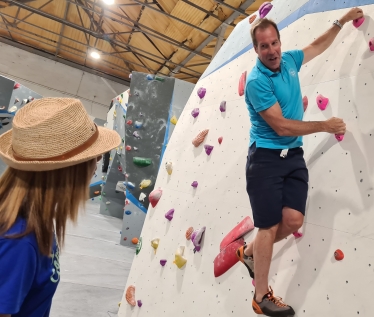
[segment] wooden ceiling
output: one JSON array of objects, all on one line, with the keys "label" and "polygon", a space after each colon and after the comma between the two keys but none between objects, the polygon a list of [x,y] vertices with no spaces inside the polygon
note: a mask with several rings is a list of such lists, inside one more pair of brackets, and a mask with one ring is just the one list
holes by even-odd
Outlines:
[{"label": "wooden ceiling", "polygon": [[[10,43],[15,43],[30,47],[61,61],[68,61],[79,67],[107,75],[122,82],[128,82],[131,71],[135,71],[170,76],[195,83],[206,69],[215,53],[232,31],[236,24],[257,10],[265,0],[116,0],[111,6],[100,0],[0,0],[0,38]],[[101,56],[98,60],[91,57],[92,50],[98,52]]]}]

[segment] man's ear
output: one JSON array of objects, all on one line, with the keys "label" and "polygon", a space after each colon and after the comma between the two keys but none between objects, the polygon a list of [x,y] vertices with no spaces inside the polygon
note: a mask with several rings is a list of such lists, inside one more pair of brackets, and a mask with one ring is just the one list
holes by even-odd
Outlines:
[{"label": "man's ear", "polygon": [[257,46],[254,46],[255,52],[258,53],[258,51]]}]

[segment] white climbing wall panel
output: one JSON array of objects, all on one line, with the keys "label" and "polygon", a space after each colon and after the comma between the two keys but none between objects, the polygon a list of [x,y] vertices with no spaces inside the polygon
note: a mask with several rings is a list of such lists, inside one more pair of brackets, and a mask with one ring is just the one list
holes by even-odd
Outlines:
[{"label": "white climbing wall panel", "polygon": [[[155,188],[163,188],[163,194],[157,206],[149,209],[142,232],[143,248],[134,260],[127,284],[135,286],[135,298],[143,303],[142,307],[131,307],[123,297],[119,317],[170,316],[254,316],[251,306],[254,288],[245,266],[238,263],[222,276],[215,278],[213,272],[213,261],[218,253],[221,239],[246,216],[253,217],[245,187],[245,167],[249,138],[249,118],[244,99],[238,95],[238,81],[242,72],[251,70],[257,57],[254,51],[250,50],[200,81],[196,86],[179,120],[162,161],[172,161],[174,168],[171,176],[161,167]],[[276,294],[293,306],[299,316],[311,317],[332,316],[372,316],[371,300],[371,288],[374,281],[374,111],[373,107],[374,85],[374,53],[368,50],[368,40],[374,36],[374,4],[362,6],[367,19],[358,30],[351,23],[346,24],[331,47],[313,61],[302,67],[300,74],[303,95],[309,96],[309,104],[304,120],[324,120],[332,116],[342,117],[347,124],[347,134],[342,142],[337,142],[333,135],[322,133],[304,137],[304,150],[310,176],[310,186],[305,223],[302,229],[304,236],[297,240],[292,236],[275,245],[269,280]],[[327,30],[333,21],[345,13],[346,9],[306,15],[282,30],[281,35],[283,51],[303,47]],[[185,239],[185,230],[191,226],[196,229],[206,226],[202,250],[194,254],[192,242]],[[175,251],[180,244],[186,246],[184,255],[188,260],[181,270],[173,263]],[[210,129],[204,143],[196,149],[190,142],[202,129]],[[319,110],[314,100],[319,93],[331,99],[326,111]],[[335,249],[341,249],[346,257],[340,263],[334,259]],[[176,209],[171,223],[163,216],[171,208]],[[150,242],[154,238],[160,238],[160,244],[155,254]],[[206,95],[201,101],[196,92],[201,86],[207,89]],[[223,114],[218,110],[222,100],[227,101],[227,110]],[[203,147],[205,143],[215,147],[208,157]],[[200,115],[195,119],[190,115],[193,108],[200,108]],[[159,264],[160,259],[168,260],[164,268]],[[200,185],[194,190],[191,183],[196,180]],[[246,237],[247,241],[253,238],[256,230]],[[221,135],[224,140],[220,146],[217,140]],[[283,2],[275,0],[274,7]]]}]

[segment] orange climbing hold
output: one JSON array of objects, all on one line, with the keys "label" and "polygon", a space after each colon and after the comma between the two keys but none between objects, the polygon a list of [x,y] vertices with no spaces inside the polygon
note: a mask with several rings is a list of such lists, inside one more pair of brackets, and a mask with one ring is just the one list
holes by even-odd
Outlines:
[{"label": "orange climbing hold", "polygon": [[126,299],[128,303],[132,306],[134,306],[136,305],[135,296],[135,286],[131,285],[127,288],[126,293]]},{"label": "orange climbing hold", "polygon": [[134,237],[131,241],[133,244],[137,244],[139,240],[137,239],[139,238]]},{"label": "orange climbing hold", "polygon": [[189,240],[191,239],[191,236],[194,230],[193,227],[189,227],[191,228],[188,228],[185,235],[186,235],[186,239]]},{"label": "orange climbing hold", "polygon": [[246,81],[247,71],[246,71],[244,72],[243,72],[241,76],[239,81],[238,90],[239,96],[243,96],[244,94],[245,87]]},{"label": "orange climbing hold", "polygon": [[252,24],[256,18],[258,16],[256,14],[252,15],[249,19],[249,23]]},{"label": "orange climbing hold", "polygon": [[95,195],[99,195],[100,193],[100,191],[95,191],[94,193]]},{"label": "orange climbing hold", "polygon": [[209,131],[210,130],[206,129],[202,131],[193,139],[192,144],[196,147],[198,147],[204,140]]},{"label": "orange climbing hold", "polygon": [[344,253],[339,249],[338,249],[334,252],[334,256],[337,261],[339,261],[343,260],[344,256]]}]

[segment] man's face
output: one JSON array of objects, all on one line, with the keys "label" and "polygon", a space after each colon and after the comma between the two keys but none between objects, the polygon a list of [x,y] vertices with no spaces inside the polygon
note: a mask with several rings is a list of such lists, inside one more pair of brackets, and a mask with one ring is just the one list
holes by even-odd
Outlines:
[{"label": "man's face", "polygon": [[260,60],[265,66],[274,72],[279,71],[281,58],[281,43],[278,38],[276,30],[272,25],[264,29],[257,29],[255,34],[258,44],[255,48],[256,53],[257,53]]}]

